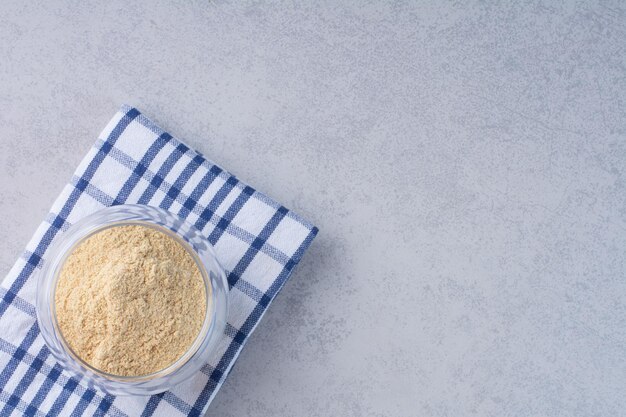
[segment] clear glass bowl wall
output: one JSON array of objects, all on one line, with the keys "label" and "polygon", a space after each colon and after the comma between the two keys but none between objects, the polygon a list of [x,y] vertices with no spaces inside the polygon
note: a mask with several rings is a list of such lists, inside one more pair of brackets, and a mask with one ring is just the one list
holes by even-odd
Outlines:
[{"label": "clear glass bowl wall", "polygon": [[[164,210],[144,205],[119,205],[103,209],[78,221],[56,239],[46,255],[46,260],[38,278],[36,307],[38,321],[42,335],[52,354],[70,374],[82,380],[90,387],[115,395],[148,395],[162,392],[189,378],[207,363],[225,329],[228,306],[228,286],[224,270],[217,260],[212,247],[206,239],[194,226],[175,215]],[[94,368],[75,355],[60,332],[55,313],[55,290],[60,271],[67,257],[77,245],[94,234],[108,227],[137,224],[157,229],[173,237],[185,247],[195,260],[203,275],[207,297],[206,315],[199,335],[184,355],[167,368],[149,375],[139,376],[118,376],[105,373]]]}]

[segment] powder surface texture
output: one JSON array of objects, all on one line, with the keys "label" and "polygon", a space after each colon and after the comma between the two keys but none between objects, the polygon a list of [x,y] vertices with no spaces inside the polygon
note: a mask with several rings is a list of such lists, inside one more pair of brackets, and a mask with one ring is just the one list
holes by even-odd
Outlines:
[{"label": "powder surface texture", "polygon": [[61,333],[76,355],[95,368],[110,374],[125,376],[146,375],[163,369],[172,364],[186,352],[197,336],[202,326],[206,311],[206,292],[201,273],[190,253],[175,239],[160,231],[141,225],[126,225],[112,227],[96,233],[77,246],[68,257],[60,273],[55,296],[56,313]]}]

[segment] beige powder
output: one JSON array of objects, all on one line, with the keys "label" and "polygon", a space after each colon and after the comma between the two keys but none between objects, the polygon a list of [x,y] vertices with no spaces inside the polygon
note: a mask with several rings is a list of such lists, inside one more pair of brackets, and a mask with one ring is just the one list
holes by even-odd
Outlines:
[{"label": "beige powder", "polygon": [[183,355],[194,341],[202,326],[206,310],[206,292],[201,274],[193,258],[181,244],[165,233],[140,225],[129,225],[109,228],[95,234],[77,246],[68,258],[61,271],[55,297],[56,313],[61,333],[76,355],[95,368],[110,374],[125,376],[145,375],[164,369]]}]

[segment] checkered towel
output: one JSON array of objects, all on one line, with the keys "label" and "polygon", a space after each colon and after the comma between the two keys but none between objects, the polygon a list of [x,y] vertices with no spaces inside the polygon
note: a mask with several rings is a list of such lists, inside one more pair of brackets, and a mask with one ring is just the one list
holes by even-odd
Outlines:
[{"label": "checkered towel", "polygon": [[[242,182],[165,132],[135,109],[124,106],[108,124],[52,207],[51,212],[35,233],[22,257],[16,263],[0,287],[0,415],[64,416],[99,415],[124,416],[201,416],[224,381],[247,339],[317,233],[317,229],[307,221]],[[212,359],[192,378],[170,391],[149,397],[114,397],[88,388],[80,381],[68,376],[51,356],[40,335],[34,306],[37,271],[46,259],[46,250],[52,242],[77,220],[104,207],[124,203],[136,203],[157,206],[175,213],[191,222],[208,237],[226,271],[230,287],[230,309],[227,328]]]}]

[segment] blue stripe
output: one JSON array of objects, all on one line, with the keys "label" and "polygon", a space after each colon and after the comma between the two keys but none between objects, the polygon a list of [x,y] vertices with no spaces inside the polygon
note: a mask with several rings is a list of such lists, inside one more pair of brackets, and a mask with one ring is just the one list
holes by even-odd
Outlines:
[{"label": "blue stripe", "polygon": [[0,292],[3,298],[6,294],[6,296],[12,299],[11,306],[25,313],[34,318],[36,318],[36,311],[34,306],[25,300],[15,294],[7,295],[10,290],[7,290],[3,288],[0,288]]},{"label": "blue stripe", "polygon": [[196,155],[185,167],[182,172],[167,192],[163,201],[160,206],[163,209],[168,210],[181,192],[183,188],[193,174],[194,174],[204,161],[204,159],[200,155]]},{"label": "blue stripe", "polygon": [[[12,410],[15,409],[22,412],[26,416],[43,416],[43,413],[35,407],[24,402],[18,397],[14,395],[9,395],[5,392],[0,392],[0,400],[9,406]],[[8,416],[11,414],[2,414],[2,417]]]},{"label": "blue stripe", "polygon": [[[190,149],[183,144],[179,144],[175,149],[168,157],[165,162],[161,165],[159,169],[138,201],[138,204],[148,204],[153,196],[164,181],[167,175],[171,170],[179,159]],[[162,135],[168,135],[168,141],[172,137],[166,133]]]},{"label": "blue stripe", "polygon": [[[54,213],[50,212],[46,217],[46,222],[60,230],[64,231],[68,229],[70,225],[67,221],[67,220],[60,217]],[[37,254],[43,256],[43,253],[39,253]],[[71,185],[76,186],[76,183]],[[91,187],[87,187],[88,190]]]},{"label": "blue stripe", "polygon": [[51,408],[48,414],[48,416],[54,417],[59,415],[59,414],[65,406],[70,396],[75,390],[78,385],[78,383],[74,378],[70,378],[63,387],[62,391],[56,399]]},{"label": "blue stripe", "polygon": [[0,374],[0,391],[4,391],[5,387],[13,373],[26,354],[28,350],[39,334],[39,329],[36,321],[30,328],[26,335],[12,356],[8,363]]},{"label": "blue stripe", "polygon": [[[40,258],[40,255],[34,253],[27,250],[26,250],[22,253],[21,258],[27,262],[35,255],[35,257],[34,259]],[[43,264],[42,263],[40,260],[35,266],[36,268],[41,269]]]},{"label": "blue stripe", "polygon": [[255,191],[252,187],[246,186],[231,205],[208,237],[209,242],[213,245],[215,245],[219,239],[246,202]]},{"label": "blue stripe", "polygon": [[183,219],[186,219],[190,213],[198,203],[199,200],[206,191],[210,185],[223,171],[217,165],[213,165],[204,176],[194,189],[190,195],[183,203],[183,207],[180,209],[179,214]]},{"label": "blue stripe", "polygon": [[[44,345],[29,366],[29,367],[17,385],[12,394],[20,399],[24,394],[39,371],[49,355],[49,350]],[[2,410],[0,410],[0,416],[10,415],[14,408],[7,402]]]},{"label": "blue stripe", "polygon": [[226,367],[229,361],[228,357],[233,355],[227,355],[235,346],[235,349],[239,348],[238,344],[231,343],[226,353],[222,357],[216,369],[211,374],[206,384],[197,399],[192,408],[187,415],[190,417],[200,417],[203,409],[215,389],[219,383],[220,380],[223,375],[223,373],[217,369]]},{"label": "blue stripe", "polygon": [[47,396],[58,379],[61,374],[62,370],[61,366],[57,363],[55,363],[54,367],[45,375],[45,379],[36,394],[31,403],[34,407],[39,407],[43,401]]},{"label": "blue stripe", "polygon": [[[239,279],[236,283],[232,288],[236,288],[256,302],[259,302],[264,294],[265,293],[244,279]],[[225,271],[228,277],[231,274],[227,271]]]},{"label": "blue stripe", "polygon": [[95,391],[89,389],[84,391],[81,396],[78,403],[70,415],[72,417],[80,417],[84,412],[87,407],[95,396]]},{"label": "blue stripe", "polygon": [[[276,210],[281,205],[274,201],[262,193],[256,193],[254,196],[257,200]],[[297,214],[292,211],[289,211],[286,216],[287,217],[295,221],[303,226],[307,229],[311,229],[315,226],[304,219]]]},{"label": "blue stripe", "polygon": [[148,417],[152,416],[161,400],[164,394],[165,393],[158,393],[160,394],[153,395],[151,396],[144,409],[141,415],[141,417]]},{"label": "blue stripe", "polygon": [[152,143],[147,152],[143,155],[141,159],[135,166],[130,177],[125,182],[117,196],[111,205],[116,205],[123,204],[147,170],[150,164],[171,138],[170,134],[163,133]]},{"label": "blue stripe", "polygon": [[35,406],[32,404],[28,404],[24,411],[24,415],[28,417],[32,417],[40,415],[42,415],[41,411]]},{"label": "blue stripe", "polygon": [[[93,197],[104,205],[107,206],[113,205],[114,199],[98,188],[90,183],[85,187],[84,192],[89,195]],[[77,186],[77,185],[82,178],[76,176],[72,176],[71,183],[73,186]],[[66,220],[61,228],[64,230],[69,228],[70,224]],[[58,218],[54,218],[47,221],[52,224]]]},{"label": "blue stripe", "polygon": [[21,288],[24,284],[26,280],[36,267],[29,259],[26,264],[21,271],[17,278],[9,288],[0,301],[0,316],[4,314],[4,313],[17,295],[17,293]]},{"label": "blue stripe", "polygon": [[278,293],[290,275],[292,271],[299,262],[307,249],[308,248],[319,231],[317,227],[313,227],[307,236],[297,249],[289,262],[285,266],[277,278],[266,292],[267,296],[273,299]]},{"label": "blue stripe", "polygon": [[282,219],[284,218],[288,211],[286,208],[281,206],[274,214],[261,231],[256,239],[252,243],[235,267],[228,276],[228,282],[231,287],[235,286],[256,255],[263,247]]},{"label": "blue stripe", "polygon": [[163,395],[163,400],[167,402],[167,403],[171,405],[179,411],[184,414],[188,413],[192,409],[191,405],[190,405],[175,395],[170,391],[166,391]]},{"label": "blue stripe", "polygon": [[237,183],[238,181],[236,178],[231,176],[225,182],[216,193],[201,213],[200,212],[199,218],[196,222],[195,226],[200,230],[203,230],[206,225],[211,219],[217,209],[221,203],[225,200],[227,196]]},{"label": "blue stripe", "polygon": [[109,409],[112,405],[114,400],[115,400],[115,397],[109,394],[107,394],[101,400],[95,413],[94,412],[94,417],[99,416],[97,417],[104,416],[105,416]]}]

